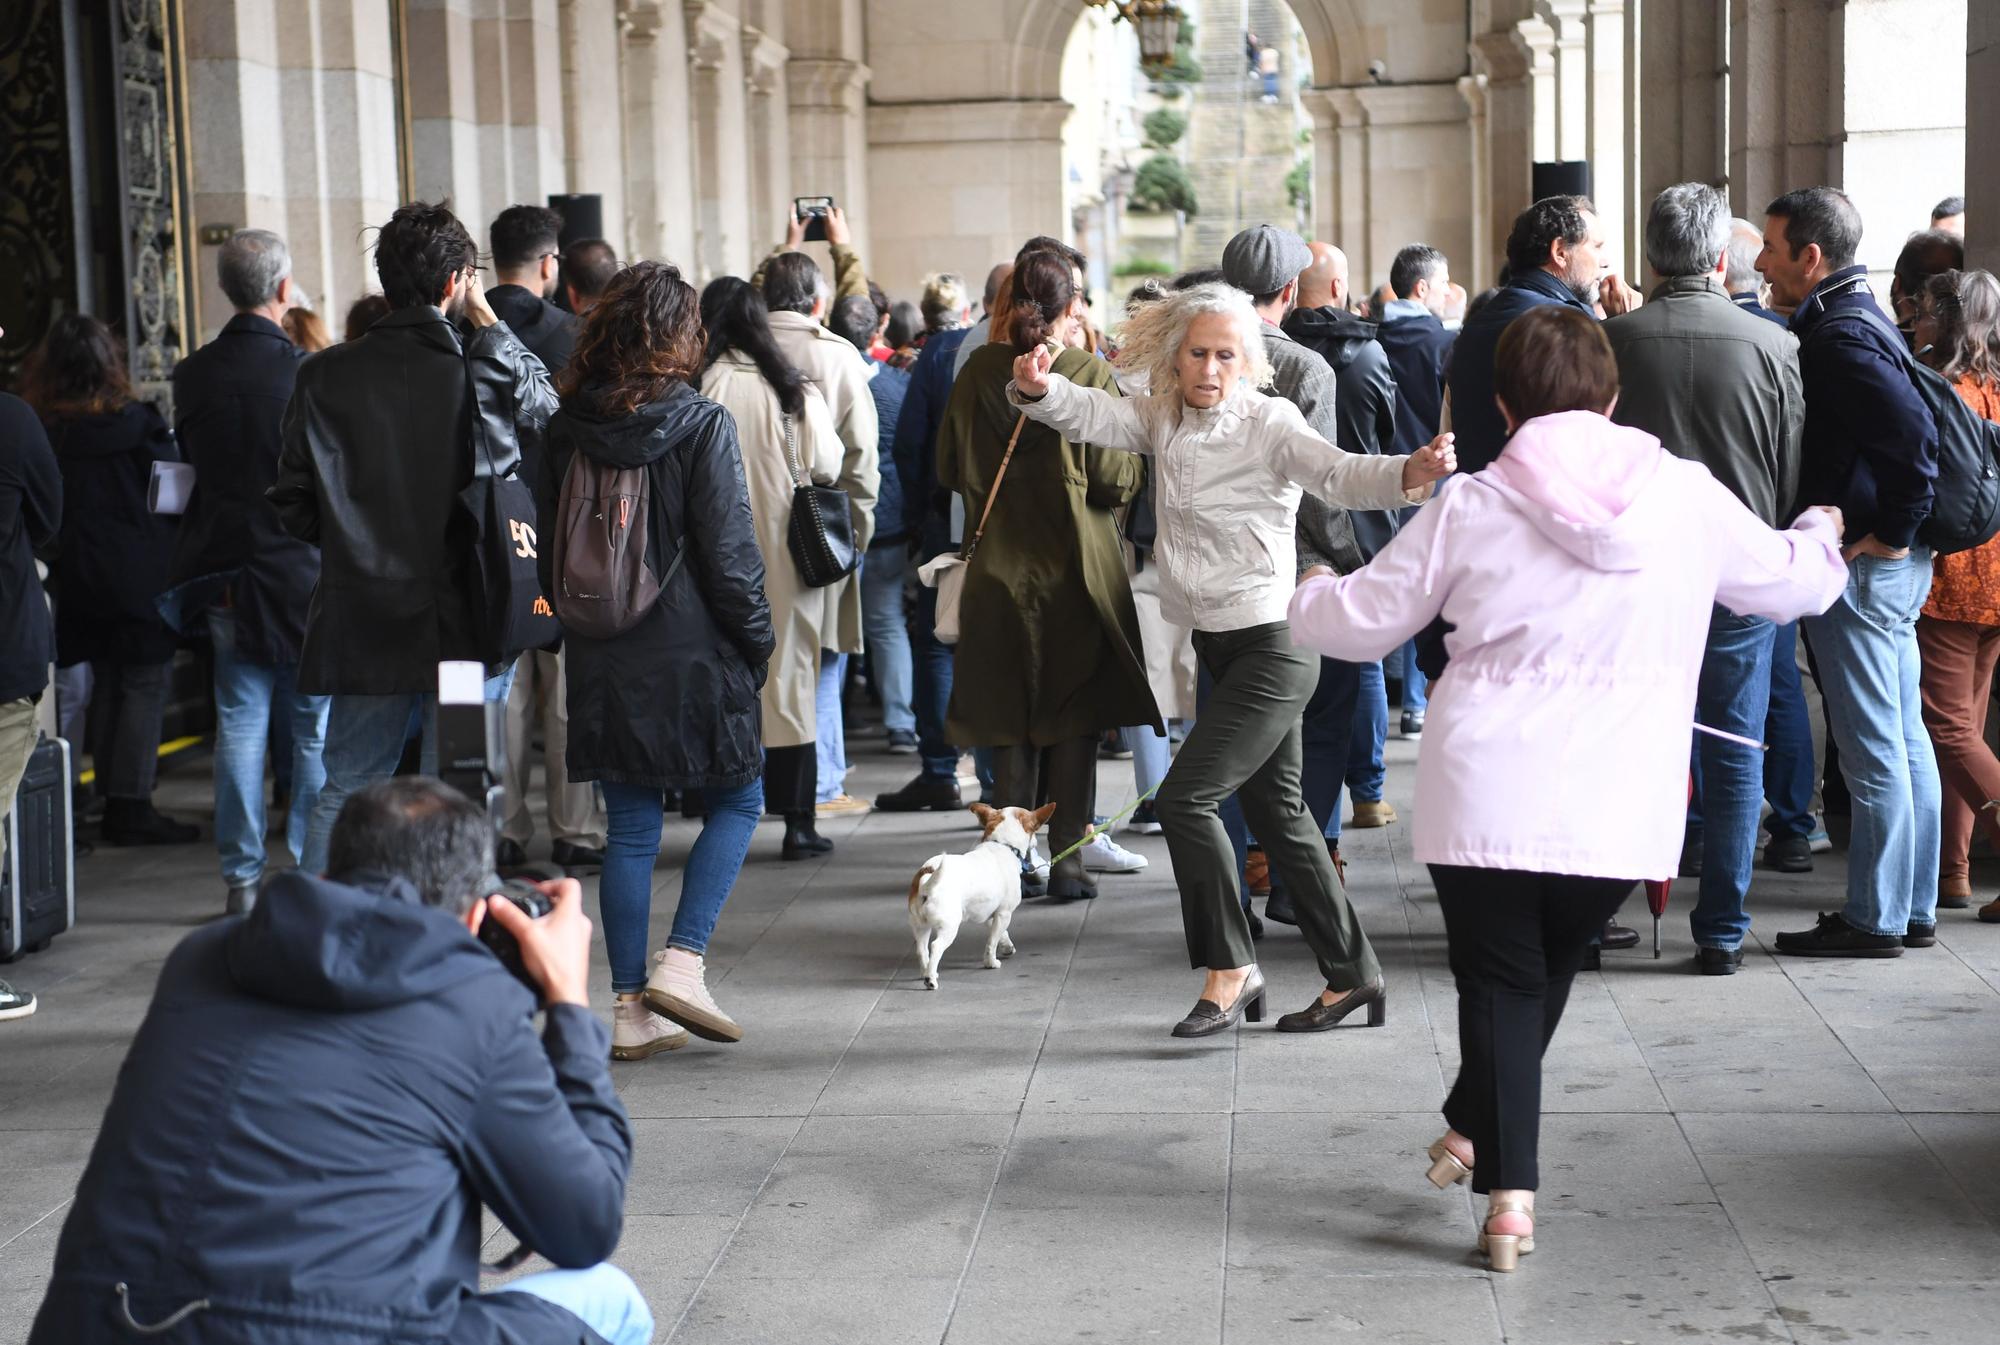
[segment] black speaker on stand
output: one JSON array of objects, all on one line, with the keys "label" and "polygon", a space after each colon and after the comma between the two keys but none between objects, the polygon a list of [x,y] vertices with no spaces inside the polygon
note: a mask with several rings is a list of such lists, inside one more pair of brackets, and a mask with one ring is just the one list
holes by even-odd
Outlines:
[{"label": "black speaker on stand", "polygon": [[1589,196],[1591,192],[1591,173],[1588,161],[1573,161],[1535,162],[1532,166],[1532,191],[1534,201],[1553,196]]},{"label": "black speaker on stand", "polygon": [[573,242],[603,237],[603,218],[602,195],[594,194],[551,195],[547,197],[548,207],[559,212],[564,220],[559,241],[564,248]]}]

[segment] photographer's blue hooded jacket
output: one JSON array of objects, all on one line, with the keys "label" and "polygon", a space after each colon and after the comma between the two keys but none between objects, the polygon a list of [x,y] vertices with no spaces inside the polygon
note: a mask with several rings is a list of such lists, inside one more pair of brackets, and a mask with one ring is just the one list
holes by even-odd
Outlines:
[{"label": "photographer's blue hooded jacket", "polygon": [[585,1008],[554,1006],[538,1041],[530,993],[448,912],[424,905],[400,878],[355,887],[289,873],[273,881],[249,916],[214,923],[185,938],[166,961],[151,1007],[132,1046],[61,1236],[51,1285],[30,1337],[31,1345],[127,1343],[181,1313],[159,1341],[213,1345],[358,1345],[362,1342],[450,1342],[454,1345],[601,1345],[601,1339],[566,1310],[524,1293],[478,1294],[482,1205],[558,1266],[581,1269],[607,1259],[620,1237],[632,1145],[628,1119],[609,1082],[607,1031]]}]

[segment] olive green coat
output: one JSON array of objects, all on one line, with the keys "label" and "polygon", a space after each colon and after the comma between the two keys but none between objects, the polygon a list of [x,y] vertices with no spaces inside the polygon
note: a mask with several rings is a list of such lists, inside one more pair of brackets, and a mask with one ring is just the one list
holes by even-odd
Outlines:
[{"label": "olive green coat", "polygon": [[[1145,671],[1138,621],[1113,511],[1135,498],[1143,478],[1142,460],[1124,451],[1068,442],[1051,428],[1027,421],[965,577],[947,731],[950,742],[972,746],[1046,746],[1129,725],[1161,725]],[[976,527],[1020,413],[1005,400],[1015,354],[1009,345],[990,343],[975,352],[954,384],[937,441],[940,485],[964,496],[968,536]],[[1067,348],[1055,359],[1055,370],[1083,386],[1117,390],[1110,365],[1086,352]]]}]

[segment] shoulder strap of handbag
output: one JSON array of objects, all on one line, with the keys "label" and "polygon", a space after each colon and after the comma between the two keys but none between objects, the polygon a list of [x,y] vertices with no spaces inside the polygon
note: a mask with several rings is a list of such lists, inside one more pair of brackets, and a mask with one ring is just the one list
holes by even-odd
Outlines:
[{"label": "shoulder strap of handbag", "polygon": [[786,451],[787,466],[795,488],[808,484],[808,479],[805,475],[797,455],[794,417],[788,412],[781,412]]},{"label": "shoulder strap of handbag", "polygon": [[976,529],[962,551],[962,560],[969,562],[982,538],[993,506],[1027,418],[1022,412],[1018,417],[993,483]]}]

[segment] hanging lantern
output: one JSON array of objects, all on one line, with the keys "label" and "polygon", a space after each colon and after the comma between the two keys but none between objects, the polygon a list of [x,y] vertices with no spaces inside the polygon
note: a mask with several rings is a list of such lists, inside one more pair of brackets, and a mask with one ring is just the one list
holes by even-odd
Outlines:
[{"label": "hanging lantern", "polygon": [[1113,8],[1117,17],[1135,26],[1139,40],[1141,66],[1149,74],[1171,66],[1175,60],[1183,14],[1180,6],[1171,0],[1083,0],[1088,5]]}]

